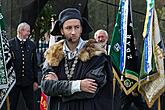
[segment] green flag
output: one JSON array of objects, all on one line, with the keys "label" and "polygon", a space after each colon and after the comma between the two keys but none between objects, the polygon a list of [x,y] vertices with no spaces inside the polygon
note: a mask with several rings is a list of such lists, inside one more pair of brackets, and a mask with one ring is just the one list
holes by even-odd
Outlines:
[{"label": "green flag", "polygon": [[[14,85],[16,81],[15,72],[12,65],[11,60],[11,52],[10,54],[9,44],[6,38],[6,33],[4,25],[3,17],[1,11],[1,5],[0,8],[0,49],[1,47],[0,52],[0,110],[2,106],[8,95],[10,91]],[[6,66],[7,65],[9,66]]]},{"label": "green flag", "polygon": [[[154,0],[147,0],[147,4],[148,4],[144,29],[143,33],[144,39],[144,46],[142,59],[140,75],[139,80],[139,91],[144,97],[149,107],[153,107],[152,106],[157,99],[165,92],[165,83],[164,58],[163,53],[165,53],[165,50],[162,38],[159,27],[156,11],[154,5]],[[153,52],[150,54],[151,58],[150,60],[149,57],[145,58],[149,52]],[[149,44],[149,43],[151,39],[151,44]],[[148,70],[150,71],[145,71]],[[150,45],[152,46],[149,46]]]},{"label": "green flag", "polygon": [[[138,79],[139,75],[137,71],[137,66],[139,65],[135,65],[137,60],[136,61],[135,50],[134,39],[133,30],[132,13],[131,0],[128,0],[125,8],[126,8],[123,13],[122,9],[123,3],[126,3],[125,0],[121,0],[119,7],[115,25],[112,37],[110,53],[108,54],[110,55],[112,60],[114,77],[116,78],[124,91],[127,95],[129,94],[137,87],[138,83]],[[126,19],[123,23],[122,19],[125,19]],[[128,16],[125,18],[124,17],[124,16]],[[121,36],[124,35],[126,36]],[[121,52],[122,51],[124,52]]]},{"label": "green flag", "polygon": [[0,11],[0,89],[7,88],[8,84],[7,73],[5,61],[4,50],[3,37],[2,33],[4,33],[2,31],[4,30],[4,26],[2,13]]}]

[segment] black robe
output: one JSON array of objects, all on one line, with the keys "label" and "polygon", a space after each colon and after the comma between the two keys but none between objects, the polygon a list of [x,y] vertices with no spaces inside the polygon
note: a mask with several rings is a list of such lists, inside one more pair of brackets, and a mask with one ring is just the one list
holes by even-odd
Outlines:
[{"label": "black robe", "polygon": [[[44,71],[43,74],[44,74],[42,82],[42,88],[45,93],[49,96],[51,96],[50,99],[49,103],[48,110],[111,110],[112,108],[112,75],[110,59],[107,55],[104,54],[103,50],[96,47],[91,47],[90,50],[88,44],[92,45],[90,44],[92,43],[87,43],[84,47],[80,53],[78,61],[75,68],[74,74],[69,82],[67,79],[67,77],[65,73],[65,65],[64,67],[65,62],[64,57],[58,58],[58,64],[49,63],[55,58],[61,53],[62,49],[58,49],[56,51],[56,48],[48,49],[48,54],[46,58],[47,63],[45,63]],[[94,94],[89,93],[85,92],[77,92],[73,94],[71,94],[71,81],[74,80],[79,80],[84,79],[86,78],[90,78],[95,79],[98,85],[98,89],[96,93]],[[44,76],[49,72],[54,72],[56,73],[58,77],[58,81],[52,80],[44,80]],[[50,62],[49,55],[51,56],[55,56]],[[63,43],[57,45],[61,45],[61,48],[62,48]],[[86,52],[90,54],[83,54]],[[55,43],[54,47],[57,47]],[[87,47],[89,49],[87,52]],[[94,51],[91,50],[93,49]]]}]

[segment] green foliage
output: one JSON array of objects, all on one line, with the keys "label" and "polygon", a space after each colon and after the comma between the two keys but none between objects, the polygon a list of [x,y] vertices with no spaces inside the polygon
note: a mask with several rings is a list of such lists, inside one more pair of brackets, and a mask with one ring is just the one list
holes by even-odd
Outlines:
[{"label": "green foliage", "polygon": [[53,8],[54,7],[53,4],[54,4],[53,1],[48,1],[48,2],[45,6],[43,10],[41,12],[36,21],[33,33],[31,34],[35,36],[37,42],[41,37],[43,37],[46,32],[50,32],[51,26],[51,18],[54,13]]}]

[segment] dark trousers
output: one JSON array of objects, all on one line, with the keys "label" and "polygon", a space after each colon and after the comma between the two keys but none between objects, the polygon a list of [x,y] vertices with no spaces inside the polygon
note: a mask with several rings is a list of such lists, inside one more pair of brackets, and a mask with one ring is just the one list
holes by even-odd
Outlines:
[{"label": "dark trousers", "polygon": [[[121,93],[121,98],[120,96],[121,102],[121,109],[124,110],[130,110],[130,107],[131,109],[132,110],[149,110],[149,109],[144,99],[139,92],[138,94],[137,92],[137,96],[133,96],[131,92],[129,95],[126,95],[123,90]],[[132,103],[133,103],[133,106],[135,107],[131,107]]]},{"label": "dark trousers", "polygon": [[10,110],[16,110],[20,94],[21,91],[27,108],[29,109],[27,110],[34,110],[34,96],[33,85],[23,87],[15,85],[12,89],[9,95],[10,101]]},{"label": "dark trousers", "polygon": [[161,95],[161,110],[165,110],[165,93]]}]

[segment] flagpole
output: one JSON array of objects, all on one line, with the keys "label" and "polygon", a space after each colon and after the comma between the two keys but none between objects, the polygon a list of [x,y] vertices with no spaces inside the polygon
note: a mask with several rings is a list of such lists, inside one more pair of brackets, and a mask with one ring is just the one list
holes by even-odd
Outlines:
[{"label": "flagpole", "polygon": [[[113,76],[113,99],[112,99],[112,110],[114,110],[115,90],[116,89],[116,77],[115,77],[115,74],[113,74],[114,76]],[[113,71],[113,73],[116,71]],[[114,69],[113,69],[114,70]]]},{"label": "flagpole", "polygon": [[9,97],[8,95],[6,99],[7,106],[7,110],[10,110],[10,106]]},{"label": "flagpole", "polygon": [[158,110],[161,110],[161,102],[160,104],[161,100],[160,102],[160,96],[158,99]]}]

